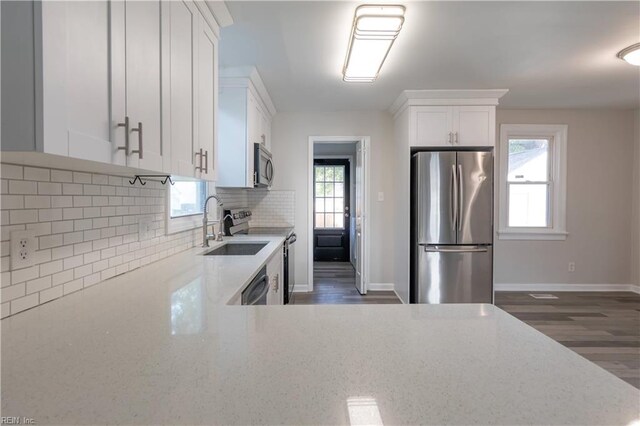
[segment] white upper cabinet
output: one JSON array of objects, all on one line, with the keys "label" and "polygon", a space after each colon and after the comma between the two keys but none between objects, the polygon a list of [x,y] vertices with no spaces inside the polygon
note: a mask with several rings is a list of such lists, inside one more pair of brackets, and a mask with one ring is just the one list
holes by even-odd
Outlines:
[{"label": "white upper cabinet", "polygon": [[2,2],[2,105],[12,105],[2,111],[2,151],[33,151],[111,163],[114,146],[111,140],[110,111],[110,4],[105,1],[86,2]]},{"label": "white upper cabinet", "polygon": [[[167,147],[163,145],[162,110],[163,101],[161,87],[162,64],[161,59],[162,55],[161,18],[170,4],[157,1],[127,1],[120,2],[114,1],[111,5],[113,11],[112,22],[113,43],[112,52],[114,74],[119,76],[113,83],[113,114],[115,139],[123,142],[118,144],[125,156],[125,165],[138,168],[157,171],[167,171],[168,157]],[[122,165],[122,157],[117,157],[117,163]]]},{"label": "white upper cabinet", "polygon": [[223,15],[214,17],[207,3],[193,1],[121,0],[111,1],[2,2],[2,103],[14,105],[10,113],[2,115],[2,150],[40,152],[157,172],[213,180],[216,175],[217,65],[219,22],[229,25],[232,21],[224,5],[214,8]]},{"label": "white upper cabinet", "polygon": [[271,146],[271,124],[272,118],[276,111],[263,83],[255,68],[251,67],[236,68],[221,70],[219,108],[219,155],[217,179],[217,185],[221,187],[233,187],[250,188],[254,187],[254,147],[256,143],[263,145],[269,150]]},{"label": "white upper cabinet", "polygon": [[198,149],[197,156],[198,177],[208,180],[216,180],[217,174],[217,134],[216,130],[217,122],[218,98],[218,42],[212,30],[201,16],[198,31],[198,58],[198,80],[197,103],[198,107],[197,144]]},{"label": "white upper cabinet", "polygon": [[405,90],[389,110],[397,120],[406,111],[408,116],[408,140],[409,146],[422,147],[466,147],[481,146],[490,147],[495,146],[496,131],[495,124],[495,112],[498,101],[508,90]]},{"label": "white upper cabinet", "polygon": [[495,106],[416,106],[411,108],[412,134],[413,146],[495,146]]},{"label": "white upper cabinet", "polygon": [[432,106],[418,106],[413,109],[412,114],[413,123],[412,130],[412,136],[416,146],[444,146],[450,144],[453,126],[453,117],[450,107]]}]

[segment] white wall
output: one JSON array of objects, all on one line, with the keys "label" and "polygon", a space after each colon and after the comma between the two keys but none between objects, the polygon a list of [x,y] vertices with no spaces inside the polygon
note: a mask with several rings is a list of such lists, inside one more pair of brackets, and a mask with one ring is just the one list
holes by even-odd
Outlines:
[{"label": "white wall", "polygon": [[[495,246],[496,265],[495,282],[511,284],[526,283],[609,284],[631,284],[632,264],[638,265],[637,253],[632,262],[632,237],[638,242],[637,212],[635,218],[635,230],[630,229],[632,224],[634,147],[634,111],[552,110],[497,110],[498,133],[500,124],[565,124],[569,125],[568,138],[567,227],[569,234],[566,241],[508,241],[496,239]],[[572,273],[567,272],[570,260],[576,262],[576,271]],[[636,151],[636,169],[639,155]]]},{"label": "white wall", "polygon": [[[371,209],[370,216],[371,242],[370,283],[393,283],[393,273],[392,247],[393,239],[393,159],[393,124],[391,116],[385,112],[362,112],[302,113],[279,113],[274,117],[272,131],[272,152],[276,169],[273,190],[295,190],[295,224],[298,241],[295,245],[296,285],[306,286],[308,273],[308,196],[307,192],[308,160],[308,136],[371,136],[370,171],[371,181],[369,191]],[[378,192],[384,192],[385,198],[384,202],[378,202]]]},{"label": "white wall", "polygon": [[632,281],[635,285],[640,286],[640,108],[634,112],[634,163],[633,196],[632,233],[633,237],[632,244],[632,257],[631,261],[632,267]]}]

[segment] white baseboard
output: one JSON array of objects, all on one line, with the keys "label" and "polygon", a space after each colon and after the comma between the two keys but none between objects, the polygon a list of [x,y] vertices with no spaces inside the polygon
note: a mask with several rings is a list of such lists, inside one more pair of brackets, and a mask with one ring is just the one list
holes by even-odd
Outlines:
[{"label": "white baseboard", "polygon": [[539,292],[543,292],[564,291],[568,292],[573,291],[590,291],[597,292],[616,291],[614,292],[627,291],[640,294],[640,286],[629,284],[578,284],[556,283],[494,283],[494,291],[516,291]]},{"label": "white baseboard", "polygon": [[394,289],[394,284],[392,283],[369,283],[368,287],[367,285],[367,290],[370,291],[393,291]]}]

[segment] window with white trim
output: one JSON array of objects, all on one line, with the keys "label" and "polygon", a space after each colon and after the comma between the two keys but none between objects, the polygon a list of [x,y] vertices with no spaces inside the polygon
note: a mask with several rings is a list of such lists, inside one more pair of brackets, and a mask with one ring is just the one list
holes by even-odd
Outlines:
[{"label": "window with white trim", "polygon": [[207,182],[203,181],[188,181],[176,181],[174,185],[167,185],[167,196],[166,223],[167,233],[170,234],[195,228],[201,226],[204,202],[208,194]]},{"label": "window with white trim", "polygon": [[500,145],[499,208],[499,228],[498,235],[500,239],[543,240],[566,240],[566,179],[567,125],[548,125],[502,124],[501,129]]}]

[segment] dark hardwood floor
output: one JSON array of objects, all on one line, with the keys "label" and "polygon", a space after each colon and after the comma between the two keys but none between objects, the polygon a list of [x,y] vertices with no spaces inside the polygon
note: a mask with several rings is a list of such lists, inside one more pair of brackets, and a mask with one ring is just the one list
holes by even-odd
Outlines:
[{"label": "dark hardwood floor", "polygon": [[314,291],[306,293],[294,293],[293,304],[399,304],[400,301],[393,291],[368,291],[366,295],[361,295],[357,290],[355,286],[355,270],[349,262],[314,262]]},{"label": "dark hardwood floor", "polygon": [[496,292],[495,301],[499,307],[591,361],[636,387],[640,389],[640,295],[629,292],[549,292],[558,299],[536,299],[524,292]]}]

